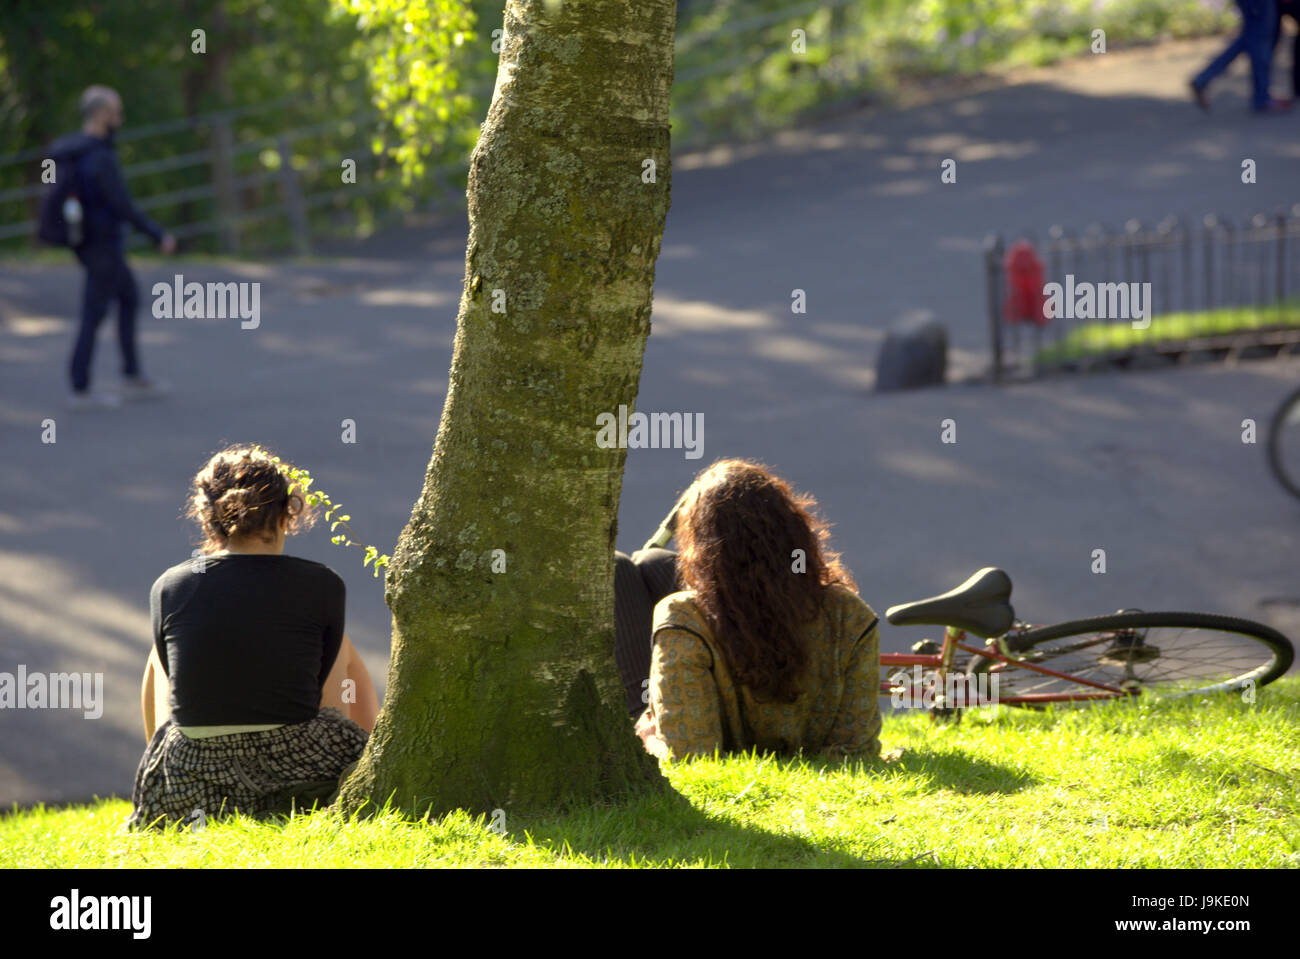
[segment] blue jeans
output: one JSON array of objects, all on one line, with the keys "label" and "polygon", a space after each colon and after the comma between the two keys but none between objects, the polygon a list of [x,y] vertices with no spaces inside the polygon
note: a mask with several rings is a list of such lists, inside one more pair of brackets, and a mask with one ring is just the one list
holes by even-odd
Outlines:
[{"label": "blue jeans", "polygon": [[138,305],[138,293],[134,277],[126,263],[123,248],[109,244],[96,244],[78,248],[76,254],[87,271],[81,311],[80,326],[70,365],[72,387],[75,392],[85,392],[89,386],[90,372],[97,331],[113,301],[118,305],[117,330],[122,359],[122,371],[125,376],[139,375],[135,330],[135,316]]},{"label": "blue jeans", "polygon": [[1241,32],[1227,48],[1193,79],[1193,84],[1199,89],[1204,89],[1210,82],[1223,73],[1236,58],[1244,52],[1250,57],[1252,72],[1252,105],[1255,110],[1262,110],[1268,105],[1272,52],[1277,16],[1276,0],[1236,0],[1243,19]]}]

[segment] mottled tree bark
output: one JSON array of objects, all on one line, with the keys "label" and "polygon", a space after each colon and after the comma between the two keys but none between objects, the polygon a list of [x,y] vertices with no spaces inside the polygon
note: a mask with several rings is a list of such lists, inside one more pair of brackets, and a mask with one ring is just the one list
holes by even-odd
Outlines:
[{"label": "mottled tree bark", "polygon": [[392,656],[385,704],[365,755],[340,795],[343,810],[372,809],[390,799],[407,813],[537,811],[614,798],[636,789],[667,786],[631,729],[613,656],[612,553],[626,450],[597,447],[597,415],[635,402],[650,319],[654,272],[669,202],[669,95],[672,79],[676,0],[508,0],[496,88],[472,161],[468,188],[470,231],[448,393],[423,490],[394,553],[385,593],[393,618]]}]

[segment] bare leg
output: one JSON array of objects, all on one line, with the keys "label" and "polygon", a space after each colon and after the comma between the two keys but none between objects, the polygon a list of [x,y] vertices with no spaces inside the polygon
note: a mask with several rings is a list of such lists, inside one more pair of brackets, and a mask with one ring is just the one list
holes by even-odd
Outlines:
[{"label": "bare leg", "polygon": [[156,728],[169,718],[169,682],[158,658],[156,648],[152,648],[145,668],[142,685],[141,700],[146,743],[151,741]]},{"label": "bare leg", "polygon": [[344,634],[338,655],[322,690],[321,708],[332,707],[339,709],[343,714],[368,732],[373,730],[379,709],[376,690],[366,668],[350,639]]},{"label": "bare leg", "polygon": [[357,702],[353,707],[353,719],[368,732],[372,732],[380,709],[375,687],[366,667],[358,652],[353,648],[348,670],[348,677],[353,680],[357,695]]}]

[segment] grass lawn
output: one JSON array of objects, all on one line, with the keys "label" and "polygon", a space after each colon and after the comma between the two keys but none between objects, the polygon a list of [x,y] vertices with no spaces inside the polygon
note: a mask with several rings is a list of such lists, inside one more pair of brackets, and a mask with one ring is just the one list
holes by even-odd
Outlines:
[{"label": "grass lawn", "polygon": [[1036,351],[1034,361],[1036,365],[1048,365],[1096,355],[1135,350],[1165,342],[1222,335],[1254,329],[1300,326],[1300,301],[1293,300],[1257,307],[1228,307],[1202,311],[1168,313],[1153,317],[1147,329],[1135,329],[1128,322],[1096,322],[1079,325],[1069,332],[1061,342]]},{"label": "grass lawn", "polygon": [[887,715],[882,738],[885,749],[905,748],[898,762],[834,763],[752,756],[674,764],[664,768],[677,793],[541,819],[506,818],[504,836],[488,830],[486,822],[458,812],[433,823],[403,821],[392,815],[344,824],[332,811],[265,824],[243,819],[216,820],[195,833],[133,834],[121,828],[130,806],[121,799],[68,808],[15,811],[0,817],[0,867],[329,867],[538,866],[1221,867],[1300,867],[1300,679],[1293,675],[1258,691],[1254,705],[1234,696],[1162,703],[1117,702],[1037,712],[995,706],[971,711],[957,725],[932,725],[924,711]]}]

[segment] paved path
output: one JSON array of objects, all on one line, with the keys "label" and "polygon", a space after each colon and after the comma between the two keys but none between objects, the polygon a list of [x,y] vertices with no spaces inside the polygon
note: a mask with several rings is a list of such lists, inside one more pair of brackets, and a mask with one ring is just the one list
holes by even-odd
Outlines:
[{"label": "paved path", "polygon": [[[951,587],[980,565],[999,564],[1012,573],[1020,615],[1038,621],[1130,607],[1203,609],[1259,618],[1298,633],[1295,530],[1300,510],[1268,477],[1261,447],[1241,443],[1241,420],[1265,421],[1300,369],[1286,361],[1076,379],[1001,389],[967,386],[902,395],[871,396],[871,371],[882,330],[905,313],[929,313],[949,326],[960,367],[981,362],[985,325],[978,242],[989,231],[1215,211],[1240,215],[1300,201],[1300,117],[1262,120],[1246,115],[1241,69],[1219,89],[1215,116],[1206,119],[1183,100],[1182,81],[1217,45],[1199,42],[1114,54],[895,112],[857,112],[741,150],[722,149],[677,160],[639,408],[705,413],[704,459],[669,450],[630,452],[618,543],[633,550],[696,470],[718,456],[757,457],[819,496],[847,561],[876,610]],[[64,412],[61,383],[80,277],[71,267],[0,265],[0,671],[103,671],[107,708],[97,722],[57,710],[0,712],[0,804],[127,793],[142,746],[137,683],[149,642],[147,590],[159,571],[189,555],[192,531],[179,516],[186,482],[208,452],[225,441],[260,441],[309,466],[371,542],[393,544],[418,493],[443,401],[463,265],[464,221],[456,219],[337,247],[320,264],[140,262],[141,290],[180,271],[189,279],[262,281],[262,326],[245,332],[235,320],[143,321],[146,363],[180,388],[170,401],[91,416]],[[319,529],[292,543],[294,552],[331,563],[349,583],[349,628],[382,686],[389,627],[379,585]],[[896,650],[929,631],[886,629],[883,643]],[[1238,172],[1243,156],[1259,161],[1259,184],[1243,187]],[[958,159],[958,184],[940,185],[939,160]],[[106,379],[115,361],[107,334],[96,361]],[[790,290],[807,290],[808,314],[790,314]],[[1090,573],[1091,551],[1107,549],[1108,573]],[[57,419],[57,444],[39,442],[44,418]],[[356,420],[358,443],[340,443],[342,419]],[[940,443],[940,422],[957,422],[957,444]]]}]

